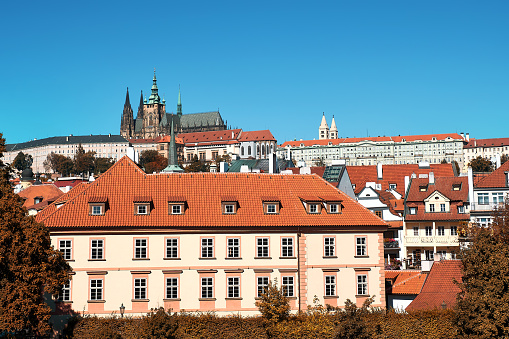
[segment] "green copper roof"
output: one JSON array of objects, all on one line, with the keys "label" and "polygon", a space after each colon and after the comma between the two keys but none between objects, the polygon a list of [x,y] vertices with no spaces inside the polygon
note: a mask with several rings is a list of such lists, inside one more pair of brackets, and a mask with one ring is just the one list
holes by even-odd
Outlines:
[{"label": "green copper roof", "polygon": [[163,168],[162,172],[167,172],[171,173],[178,172],[183,172],[183,170],[178,164],[177,152],[175,139],[174,130],[173,120],[172,119],[171,126],[171,138],[169,148],[168,166],[164,169]]},{"label": "green copper roof", "polygon": [[151,90],[151,94],[148,102],[149,104],[160,103],[160,98],[158,94],[157,81],[155,72],[155,68],[154,71],[153,84]]}]

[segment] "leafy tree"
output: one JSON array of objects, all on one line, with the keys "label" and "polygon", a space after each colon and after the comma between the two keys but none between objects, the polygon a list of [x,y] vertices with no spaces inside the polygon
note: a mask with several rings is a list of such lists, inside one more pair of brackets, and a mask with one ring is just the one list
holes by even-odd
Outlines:
[{"label": "leafy tree", "polygon": [[95,152],[91,151],[85,152],[81,144],[80,143],[74,157],[74,167],[75,171],[79,174],[84,173],[90,173],[94,171]]},{"label": "leafy tree", "polygon": [[53,172],[58,173],[64,176],[69,176],[74,170],[74,162],[69,158],[65,156],[60,154],[56,154],[52,151],[47,157],[43,164],[47,171],[53,170]]},{"label": "leafy tree", "polygon": [[192,162],[187,166],[184,169],[185,172],[210,172],[209,165],[203,161],[198,159],[197,155],[194,155]]},{"label": "leafy tree", "polygon": [[231,163],[231,159],[230,155],[226,154],[226,155],[216,157],[215,162],[218,169],[219,167],[221,162],[225,162],[230,165]]},{"label": "leafy tree", "polygon": [[501,159],[501,164],[503,164],[509,160],[509,155],[507,154],[502,154]]},{"label": "leafy tree", "polygon": [[112,158],[95,158],[94,161],[94,172],[97,173],[103,173],[109,169],[115,162]]},{"label": "leafy tree", "polygon": [[458,163],[455,159],[454,161],[453,159],[452,164],[454,167],[456,171],[455,173],[459,174],[460,172],[460,168]]},{"label": "leafy tree", "polygon": [[448,163],[446,159],[444,159],[446,158],[442,159],[441,164],[447,164]]},{"label": "leafy tree", "polygon": [[144,169],[146,173],[160,172],[163,169],[168,165],[168,160],[164,156],[160,155],[158,151],[154,150],[146,150],[141,153],[139,161],[139,165]]},{"label": "leafy tree", "polygon": [[345,302],[345,307],[343,311],[338,314],[339,322],[335,338],[367,339],[372,338],[367,327],[366,316],[372,312],[371,305],[374,301],[374,296],[366,299],[363,303],[362,307],[359,308],[355,303],[348,299]]},{"label": "leafy tree", "polygon": [[488,159],[478,156],[470,161],[469,166],[471,166],[474,173],[475,172],[489,172],[493,171],[493,166],[492,162]]},{"label": "leafy tree", "polygon": [[278,322],[288,318],[290,311],[289,299],[285,296],[285,292],[283,288],[279,288],[277,284],[277,279],[274,279],[274,282],[270,281],[267,287],[265,287],[264,293],[261,294],[260,300],[257,300],[255,304],[258,308],[261,313],[262,313],[263,317],[272,322]]},{"label": "leafy tree", "polygon": [[31,167],[33,160],[32,156],[29,154],[24,154],[24,153],[20,151],[15,158],[12,164],[12,166],[18,170],[18,171],[22,171],[27,168]]},{"label": "leafy tree", "polygon": [[473,225],[470,230],[471,245],[462,252],[463,274],[462,281],[459,285],[461,289],[456,307],[458,328],[461,334],[470,338],[509,338],[509,332],[509,211],[509,202],[507,199],[503,207],[493,212],[493,223],[490,228]]},{"label": "leafy tree", "polygon": [[323,157],[316,159],[314,163],[315,166],[318,167],[323,167],[327,165],[325,163]]},{"label": "leafy tree", "polygon": [[[22,200],[18,195],[13,193],[9,180],[12,169],[0,162],[0,332],[6,331],[11,332],[27,330],[36,335],[44,335],[49,329],[50,307],[44,302],[43,291],[56,294],[68,280],[71,268],[63,258],[60,252],[53,249],[47,228],[41,223],[37,223],[32,216],[28,216]],[[5,140],[0,132],[0,159],[5,148]]]}]

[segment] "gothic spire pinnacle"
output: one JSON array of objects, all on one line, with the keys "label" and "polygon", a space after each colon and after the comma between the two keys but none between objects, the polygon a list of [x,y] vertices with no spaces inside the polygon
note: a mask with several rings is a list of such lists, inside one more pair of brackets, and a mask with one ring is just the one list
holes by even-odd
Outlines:
[{"label": "gothic spire pinnacle", "polygon": [[172,116],[171,125],[171,137],[169,146],[168,159],[168,165],[164,170],[163,168],[162,172],[173,173],[183,172],[183,170],[178,164],[178,160],[176,144],[175,136],[174,131],[173,117]]},{"label": "gothic spire pinnacle", "polygon": [[124,107],[126,107],[130,106],[130,102],[129,95],[128,87],[127,86],[126,98],[125,102]]},{"label": "gothic spire pinnacle", "polygon": [[177,106],[177,115],[180,116],[182,115],[182,108],[181,99],[180,84],[179,87],[178,99]]},{"label": "gothic spire pinnacle", "polygon": [[149,98],[149,104],[160,103],[160,98],[158,94],[157,80],[156,77],[155,69],[154,67],[154,71],[153,84],[151,90],[151,94]]}]

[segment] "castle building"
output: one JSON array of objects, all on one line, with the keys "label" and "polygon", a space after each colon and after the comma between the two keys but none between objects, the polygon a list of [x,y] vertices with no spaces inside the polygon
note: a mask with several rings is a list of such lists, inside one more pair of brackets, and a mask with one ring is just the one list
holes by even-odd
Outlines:
[{"label": "castle building", "polygon": [[166,112],[166,100],[159,97],[156,76],[154,71],[153,83],[148,100],[141,95],[136,118],[134,118],[132,108],[130,102],[129,91],[127,90],[125,102],[121,120],[120,134],[127,139],[148,139],[170,134],[171,126],[173,121],[174,133],[186,133],[208,131],[217,131],[224,130],[228,127],[218,111],[188,114],[183,114],[182,109],[180,89],[179,90],[176,114]]}]

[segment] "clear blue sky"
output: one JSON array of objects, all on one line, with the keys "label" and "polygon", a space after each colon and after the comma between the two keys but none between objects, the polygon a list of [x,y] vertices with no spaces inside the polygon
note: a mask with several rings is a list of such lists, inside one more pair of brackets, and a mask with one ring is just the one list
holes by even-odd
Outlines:
[{"label": "clear blue sky", "polygon": [[167,101],[167,112],[175,111],[179,83],[181,87],[184,114],[218,109],[230,125],[248,130],[270,129],[280,144],[286,140],[316,138],[323,111],[329,124],[334,114],[341,137],[469,132],[475,138],[509,137],[509,1],[360,1],[145,1],[63,1],[3,2],[0,43],[0,130],[9,143],[23,142],[31,139],[72,134],[118,134],[126,87],[130,88],[133,111],[137,111],[140,89],[149,94],[154,66],[157,70],[158,86]]}]

